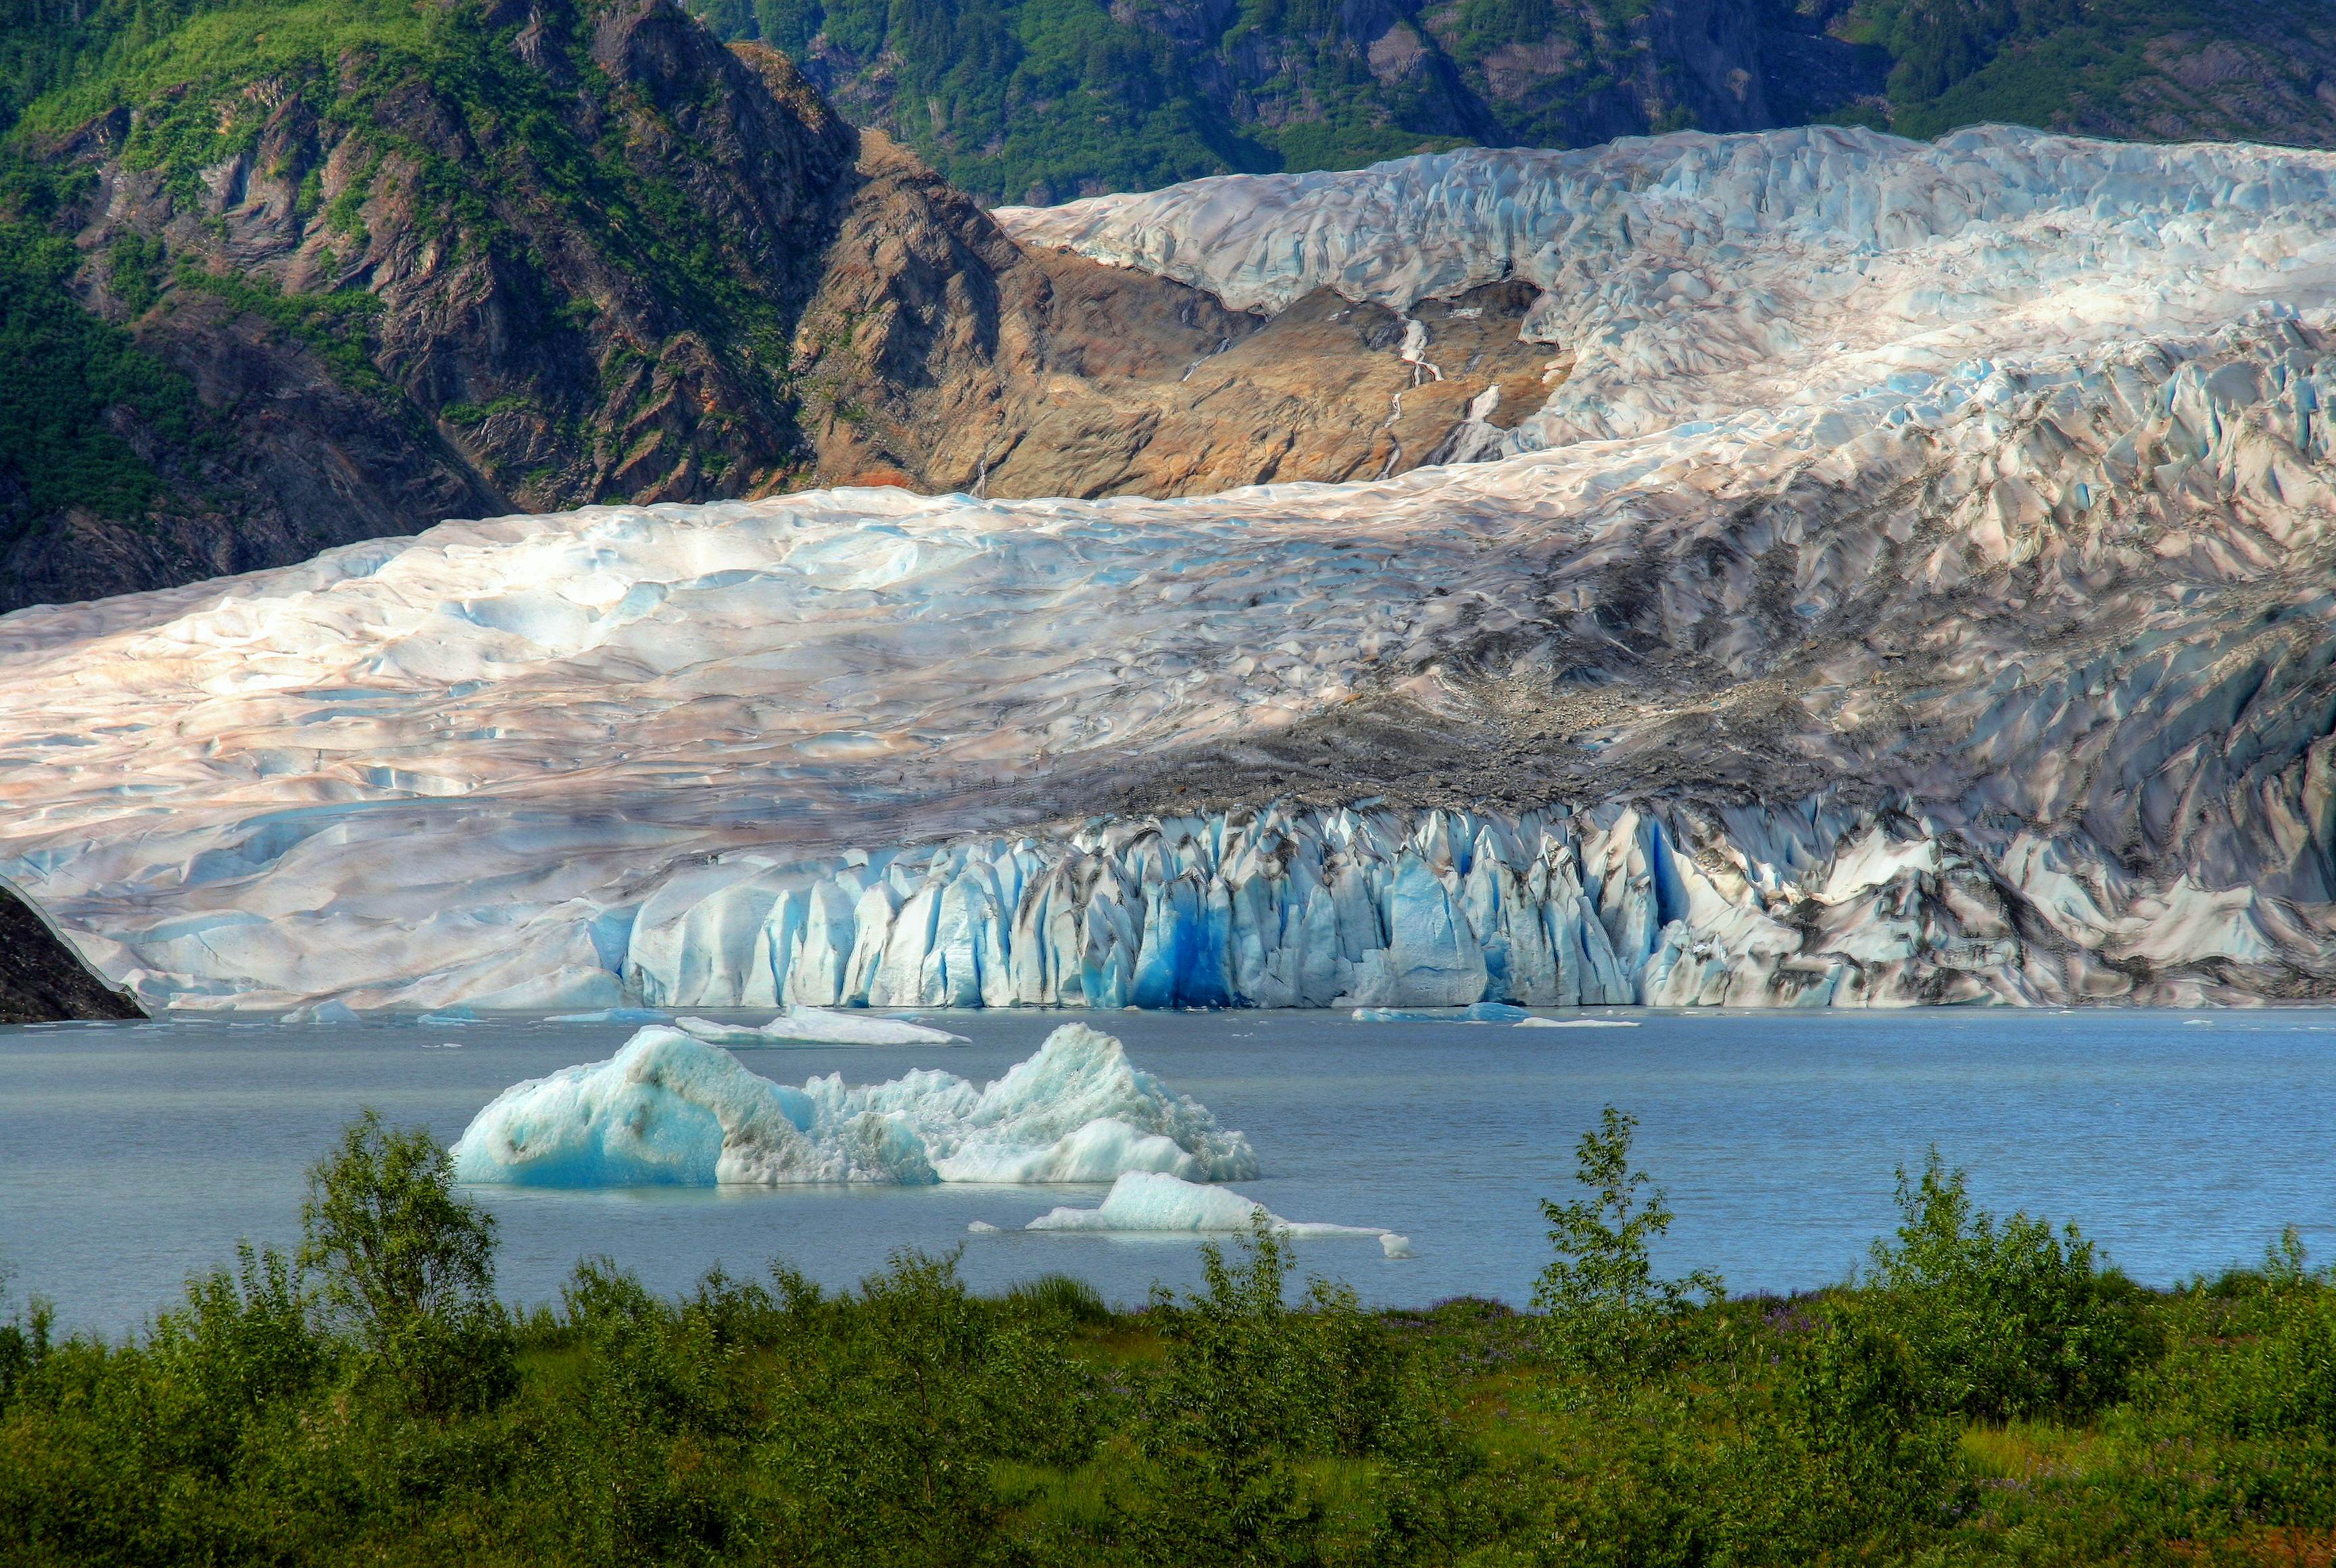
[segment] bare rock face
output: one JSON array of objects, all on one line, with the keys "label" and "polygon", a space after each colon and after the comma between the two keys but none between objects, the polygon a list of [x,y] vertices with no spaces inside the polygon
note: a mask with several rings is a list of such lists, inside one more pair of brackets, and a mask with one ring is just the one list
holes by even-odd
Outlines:
[{"label": "bare rock face", "polygon": [[796,365],[821,482],[900,483],[932,493],[959,491],[997,497],[1190,496],[1267,482],[1371,480],[1475,454],[1544,399],[1565,365],[1551,347],[1519,339],[1536,291],[1521,284],[1494,284],[1401,313],[1323,290],[1275,314],[1233,310],[1185,284],[1090,261],[1065,249],[1022,249],[971,201],[879,133],[868,132],[822,286],[798,328]]},{"label": "bare rock face", "polygon": [[32,904],[4,881],[0,881],[0,1026],[76,1020],[127,1020],[145,1018],[144,1011],[130,996],[102,980]]}]

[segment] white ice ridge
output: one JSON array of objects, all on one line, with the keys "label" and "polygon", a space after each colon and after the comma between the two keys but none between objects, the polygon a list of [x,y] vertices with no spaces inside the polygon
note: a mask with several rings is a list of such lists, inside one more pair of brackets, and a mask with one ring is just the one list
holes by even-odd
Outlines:
[{"label": "white ice ridge", "polygon": [[795,1006],[764,1026],[745,1026],[686,1017],[673,1020],[676,1027],[701,1040],[731,1047],[793,1045],[906,1046],[966,1043],[966,1037],[910,1020]]},{"label": "white ice ridge", "polygon": [[1264,1205],[1223,1188],[1200,1185],[1171,1175],[1135,1172],[1118,1177],[1099,1208],[1057,1207],[1027,1223],[1027,1231],[1136,1233],[1152,1232],[1248,1232],[1261,1216],[1278,1235],[1297,1240],[1368,1238],[1379,1240],[1387,1257],[1410,1256],[1409,1238],[1382,1228],[1293,1222],[1270,1212]]},{"label": "white ice ridge", "polygon": [[1513,276],[1545,290],[1525,333],[1575,355],[1572,375],[1511,446],[1634,434],[1772,407],[1815,404],[1902,376],[1928,379],[1968,360],[2014,358],[2043,345],[2065,351],[2146,334],[2208,328],[2266,302],[2294,309],[2327,304],[2336,268],[2336,154],[2234,144],[2135,145],[1988,125],[1921,144],[1859,129],[1810,127],[1731,137],[1689,132],[1568,151],[1470,149],[1405,159],[1355,171],[1216,177],[1142,194],[1099,196],[1052,209],[1003,209],[997,215],[1017,239],[1189,281],[1239,308],[1277,309],[1319,287],[1400,308]]},{"label": "white ice ridge", "polygon": [[476,1115],[453,1149],[456,1177],[466,1182],[563,1187],[736,1183],[1099,1182],[1137,1171],[1212,1182],[1255,1176],[1258,1162],[1244,1135],[1222,1129],[1207,1109],[1129,1064],[1118,1040],[1075,1023],[1055,1029],[1037,1053],[985,1086],[930,1068],[875,1086],[846,1086],[840,1075],[812,1078],[798,1090],[752,1074],[724,1050],[672,1027],[645,1027],[609,1060],[579,1066],[510,1087]]},{"label": "white ice ridge", "polygon": [[[2336,988],[2336,271],[2323,154],[2243,147],[2123,148],[1992,130],[1922,147],[1844,131],[1619,144],[1578,154],[1469,153],[1290,184],[1222,181],[1093,210],[1099,218],[1246,201],[1314,279],[1377,254],[1460,257],[1435,286],[1513,264],[1552,287],[1544,320],[1579,359],[1526,453],[1366,486],[1270,485],[1200,500],[993,502],[874,489],[453,523],[237,579],[0,617],[0,864],[107,973],[153,1003],[280,1015],[334,998],[355,1010],[1124,1005],[2046,1000],[2316,995]],[[1196,748],[1214,775],[1259,780],[1216,816],[1087,815],[1105,802],[1171,800]],[[1376,774],[1384,731],[1446,726],[1527,759],[1406,756]],[[1361,808],[1382,788],[1419,804],[1465,799],[1475,776],[1539,812]],[[1344,791],[1356,810],[1272,807],[1284,746],[1309,800]],[[1289,217],[1370,209],[1389,190],[1406,229]]]}]

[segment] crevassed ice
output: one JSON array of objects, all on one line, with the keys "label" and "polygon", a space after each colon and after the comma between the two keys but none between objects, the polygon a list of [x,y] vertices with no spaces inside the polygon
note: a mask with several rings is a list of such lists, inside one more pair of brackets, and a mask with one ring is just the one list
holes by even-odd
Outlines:
[{"label": "crevassed ice", "polygon": [[1053,1031],[1037,1053],[986,1086],[931,1069],[873,1086],[846,1086],[839,1074],[784,1086],[749,1072],[726,1052],[673,1027],[646,1027],[610,1059],[566,1069],[510,1087],[476,1115],[452,1149],[456,1177],[466,1182],[564,1187],[664,1184],[989,1182],[1098,1182],[1136,1170],[1212,1182],[1256,1175],[1256,1156],[1242,1134],[1221,1128],[1209,1110],[1128,1063],[1120,1041],[1077,1024]]},{"label": "crevassed ice", "polygon": [[1277,309],[1317,287],[1397,307],[1514,276],[1545,290],[1526,332],[1574,355],[1571,374],[1541,414],[1514,433],[1509,450],[1637,433],[1860,394],[1905,375],[1924,381],[1968,363],[2219,325],[2265,301],[2293,309],[2326,305],[2336,260],[2336,155],[2237,144],[2135,145],[1983,125],[1923,144],[1855,128],[1807,127],[1732,137],[1687,132],[1572,151],[1464,149],[1339,172],[1213,177],[1164,189],[997,214],[1017,239],[1189,281],[1239,308]]}]

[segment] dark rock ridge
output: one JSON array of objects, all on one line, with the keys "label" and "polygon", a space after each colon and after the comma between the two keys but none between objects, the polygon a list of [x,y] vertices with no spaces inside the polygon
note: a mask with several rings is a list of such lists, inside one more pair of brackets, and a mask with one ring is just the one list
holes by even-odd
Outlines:
[{"label": "dark rock ridge", "polygon": [[0,1026],[76,1020],[127,1020],[145,1018],[144,1010],[128,995],[103,981],[34,907],[5,881],[0,881]]}]

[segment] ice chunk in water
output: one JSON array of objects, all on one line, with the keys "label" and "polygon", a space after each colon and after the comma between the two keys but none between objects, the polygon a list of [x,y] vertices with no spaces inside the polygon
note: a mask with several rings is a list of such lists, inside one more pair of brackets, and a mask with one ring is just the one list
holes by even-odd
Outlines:
[{"label": "ice chunk in water", "polygon": [[730,1047],[781,1047],[813,1044],[867,1046],[905,1046],[968,1043],[966,1037],[910,1020],[797,1006],[764,1027],[732,1025],[690,1017],[676,1019],[676,1027],[702,1040]]},{"label": "ice chunk in water", "polygon": [[1351,1017],[1357,1021],[1376,1022],[1464,1023],[1514,1023],[1533,1021],[1524,1008],[1496,1002],[1479,1002],[1455,1011],[1424,1010],[1381,1007],[1355,1008]]},{"label": "ice chunk in water", "polygon": [[1522,1027],[1602,1028],[1640,1027],[1636,1021],[1604,1018],[1555,1018],[1535,1016],[1520,1019],[1515,1027]]},{"label": "ice chunk in water", "polygon": [[457,1178],[470,1182],[569,1187],[659,1184],[1104,1181],[1134,1170],[1211,1180],[1241,1179],[1257,1174],[1256,1157],[1244,1135],[1221,1128],[1209,1110],[1128,1063],[1120,1041],[1078,1024],[1055,1029],[1038,1052],[985,1086],[930,1068],[880,1085],[847,1087],[839,1073],[787,1087],[749,1072],[727,1052],[672,1027],[645,1027],[610,1060],[573,1066],[509,1088],[476,1115],[453,1150]]},{"label": "ice chunk in water", "polygon": [[1109,1232],[1246,1232],[1261,1215],[1278,1234],[1295,1239],[1377,1238],[1388,1257],[1409,1256],[1409,1239],[1382,1228],[1294,1222],[1274,1214],[1260,1203],[1223,1188],[1201,1185],[1164,1174],[1135,1172],[1119,1176],[1098,1209],[1058,1207],[1027,1222],[1027,1231]]}]

